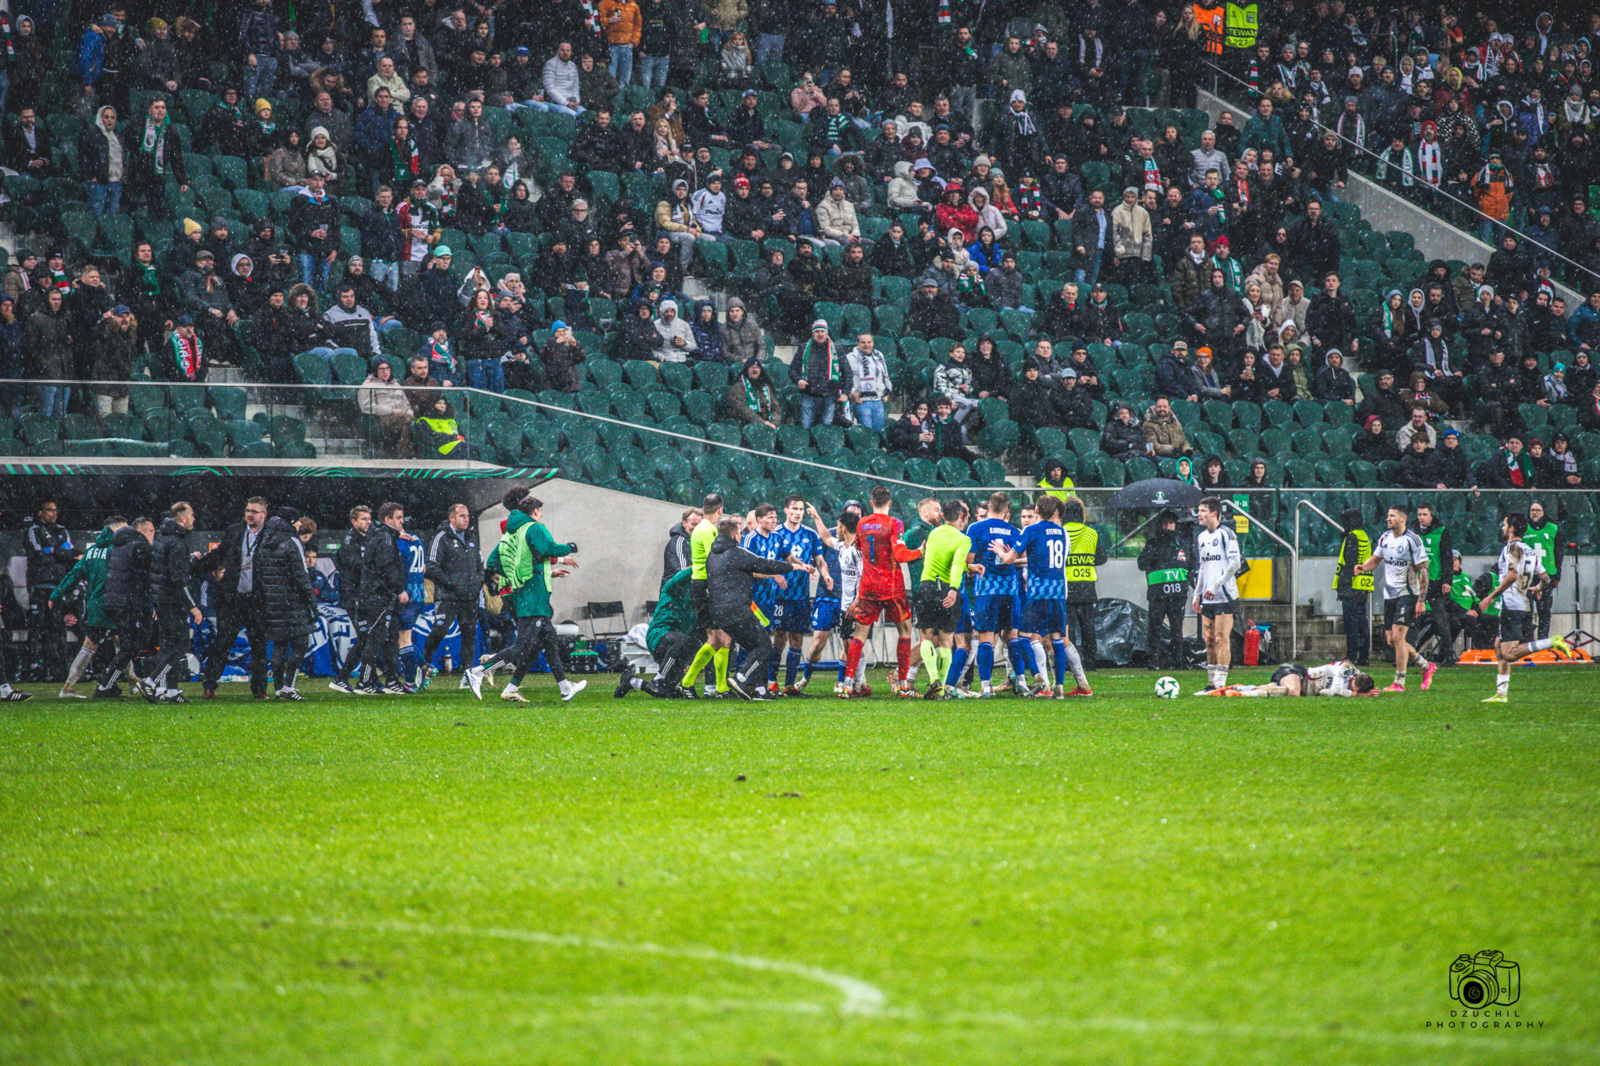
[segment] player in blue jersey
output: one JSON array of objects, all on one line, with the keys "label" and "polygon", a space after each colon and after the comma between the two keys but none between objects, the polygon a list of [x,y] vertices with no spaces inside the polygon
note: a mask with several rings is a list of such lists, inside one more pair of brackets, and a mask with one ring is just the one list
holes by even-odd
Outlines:
[{"label": "player in blue jersey", "polygon": [[[995,638],[1003,635],[1019,676],[1024,676],[1032,658],[1031,646],[1017,638],[1023,619],[1020,575],[1016,564],[1022,532],[1010,523],[1010,500],[1004,492],[995,492],[988,500],[988,517],[972,524],[966,531],[974,546],[969,561],[982,565],[983,570],[976,579],[977,668],[981,698],[991,697]],[[1013,562],[1006,562],[1001,556],[1008,556]],[[1020,694],[1028,694],[1025,684]]]},{"label": "player in blue jersey", "polygon": [[[756,506],[747,519],[747,531],[741,541],[741,547],[764,559],[779,559],[777,540],[774,535],[777,525],[777,510],[772,504],[763,503]],[[775,613],[775,606],[779,588],[772,579],[756,580],[752,589],[752,601],[762,616],[762,625],[770,627]]]},{"label": "player in blue jersey", "polygon": [[[785,677],[783,691],[787,694],[796,694],[796,676],[803,658],[802,650],[806,637],[812,633],[812,609],[810,580],[807,574],[797,571],[774,579],[780,585],[776,598],[776,608],[772,628],[776,645],[783,651]],[[823,543],[815,530],[803,524],[808,509],[804,497],[790,494],[783,503],[784,523],[774,530],[775,558],[782,558],[818,568],[822,593],[829,589],[834,579],[824,567]],[[774,671],[778,659],[773,659]]]},{"label": "player in blue jersey", "polygon": [[426,545],[422,539],[409,532],[399,532],[395,538],[404,570],[406,602],[397,609],[396,620],[398,635],[400,677],[409,681],[420,673],[421,660],[413,646],[413,627],[424,605],[425,594],[424,583],[426,564]]},{"label": "player in blue jersey", "polygon": [[[1060,522],[1061,501],[1050,495],[1042,495],[1035,503],[1038,521],[1025,528],[1017,551],[998,553],[1002,561],[1025,560],[1028,574],[1026,603],[1023,627],[1026,635],[1049,636],[1055,667],[1053,696],[1058,699],[1066,696],[1065,679],[1072,664],[1065,638],[1067,628],[1065,606],[1065,567],[1069,541]],[[1037,695],[1048,696],[1053,692],[1047,684]]]},{"label": "player in blue jersey", "polygon": [[[836,532],[828,530],[819,511],[812,504],[806,507],[822,547],[823,565],[819,567],[819,580],[811,616],[812,642],[806,653],[802,673],[792,687],[786,688],[785,695],[801,695],[809,682],[830,638],[844,616],[842,598],[845,592],[845,573],[847,561],[855,579],[859,580],[859,551],[855,546],[855,529],[862,513],[859,503],[850,500],[841,511]],[[841,665],[839,681],[843,681]]]}]

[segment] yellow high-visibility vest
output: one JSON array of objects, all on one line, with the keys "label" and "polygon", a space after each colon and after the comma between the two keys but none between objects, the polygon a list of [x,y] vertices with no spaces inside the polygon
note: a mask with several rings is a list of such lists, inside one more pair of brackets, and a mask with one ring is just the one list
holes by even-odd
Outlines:
[{"label": "yellow high-visibility vest", "polygon": [[1237,49],[1250,49],[1256,47],[1258,31],[1258,5],[1254,3],[1241,4],[1227,0],[1225,11],[1225,43],[1228,48]]}]

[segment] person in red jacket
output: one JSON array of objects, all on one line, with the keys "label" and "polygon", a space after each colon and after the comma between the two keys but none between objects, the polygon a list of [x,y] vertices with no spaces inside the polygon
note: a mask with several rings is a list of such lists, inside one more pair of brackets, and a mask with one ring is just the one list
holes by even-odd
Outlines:
[{"label": "person in red jacket", "polygon": [[976,240],[979,216],[965,199],[961,182],[952,180],[944,186],[942,202],[934,209],[939,233],[946,233],[953,228],[961,231],[964,241],[969,245]]}]

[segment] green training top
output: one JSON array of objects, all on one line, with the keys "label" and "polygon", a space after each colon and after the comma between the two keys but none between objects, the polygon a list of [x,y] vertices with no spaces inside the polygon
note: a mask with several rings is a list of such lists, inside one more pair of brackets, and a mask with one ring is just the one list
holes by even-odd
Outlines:
[{"label": "green training top", "polygon": [[[921,549],[933,527],[919,517],[916,521],[906,528],[902,536],[902,542],[908,549]],[[925,559],[921,557],[908,563],[912,589],[920,584],[922,571],[925,565]]]},{"label": "green training top", "polygon": [[959,577],[964,573],[967,555],[972,551],[972,543],[969,537],[956,527],[946,524],[935,528],[929,533],[924,545],[924,564],[922,574],[923,581],[940,581],[947,585],[960,585]]},{"label": "green training top", "polygon": [[707,581],[707,560],[710,549],[718,534],[716,523],[703,519],[696,527],[690,537],[691,549],[691,574],[693,580]]}]

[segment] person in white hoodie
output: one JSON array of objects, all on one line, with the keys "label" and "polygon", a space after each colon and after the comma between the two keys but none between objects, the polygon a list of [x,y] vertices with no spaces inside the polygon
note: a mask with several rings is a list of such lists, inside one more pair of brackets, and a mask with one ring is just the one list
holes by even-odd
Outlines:
[{"label": "person in white hoodie", "polygon": [[900,161],[894,165],[894,176],[888,184],[887,197],[889,205],[899,211],[925,211],[929,206],[920,199],[914,178],[912,164],[907,161]]},{"label": "person in white hoodie", "polygon": [[723,186],[723,173],[718,169],[706,177],[704,187],[694,193],[690,201],[696,221],[702,230],[701,236],[726,243],[732,239],[724,232],[723,225],[727,202]]},{"label": "person in white hoodie", "polygon": [[689,354],[698,348],[690,324],[679,316],[676,301],[663,299],[659,307],[655,327],[660,340],[655,354],[660,362],[683,363],[688,361]]},{"label": "person in white hoodie", "polygon": [[1003,240],[1008,230],[1007,222],[999,210],[991,203],[988,191],[983,188],[974,188],[968,195],[968,203],[979,216],[978,232],[987,227],[992,231],[997,242]]},{"label": "person in white hoodie", "polygon": [[572,44],[564,41],[559,44],[555,55],[545,63],[542,69],[542,82],[545,99],[545,110],[563,113],[576,117],[586,109],[581,104],[579,67],[572,57],[573,53]]}]

